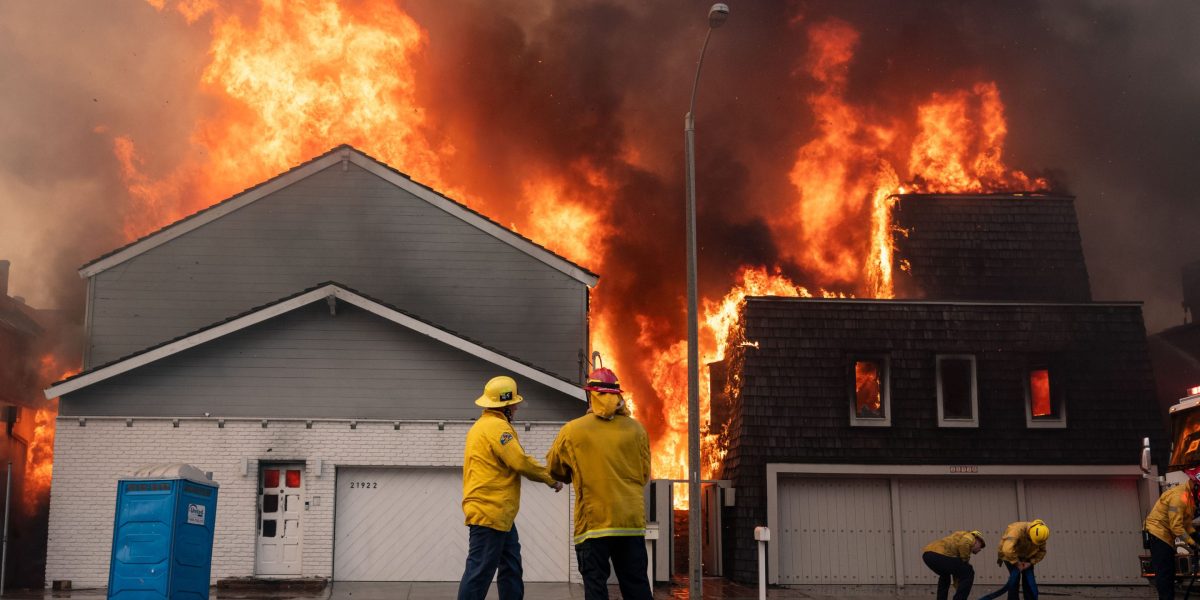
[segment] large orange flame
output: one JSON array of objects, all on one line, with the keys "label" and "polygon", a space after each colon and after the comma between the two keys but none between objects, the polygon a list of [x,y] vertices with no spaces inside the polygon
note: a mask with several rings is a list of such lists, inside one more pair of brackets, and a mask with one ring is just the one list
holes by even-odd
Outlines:
[{"label": "large orange flame", "polygon": [[[731,329],[736,325],[739,306],[747,296],[772,296],[811,297],[809,290],[793,282],[781,273],[779,268],[746,267],[738,274],[739,282],[720,300],[705,299],[701,311],[699,347],[701,368],[699,391],[701,446],[701,478],[716,477],[727,450],[722,431],[714,431],[709,420],[712,396],[707,365],[724,359]],[[652,459],[652,475],[657,478],[682,479],[686,477],[687,453],[687,342],[683,339],[664,350],[649,349],[641,367],[649,374],[654,391],[664,399],[662,414],[663,429],[656,441]],[[675,508],[686,508],[688,500],[686,488],[677,485],[675,492]],[[831,295],[822,290],[822,295]]]},{"label": "large orange flame", "polygon": [[[860,35],[849,24],[835,19],[809,27],[810,50],[804,70],[817,84],[817,91],[808,97],[816,121],[817,137],[800,148],[790,176],[799,194],[792,220],[777,222],[778,238],[796,240],[789,253],[808,268],[815,268],[823,280],[853,285],[862,281],[869,296],[893,298],[893,239],[896,232],[890,214],[896,193],[933,192],[949,193],[1044,189],[1048,182],[1005,167],[1002,158],[1007,126],[998,88],[994,82],[979,82],[970,88],[930,94],[930,99],[917,107],[913,124],[889,115],[877,116],[869,107],[852,105],[845,96],[849,70]],[[897,164],[906,165],[909,183],[902,186]]]},{"label": "large orange flame", "polygon": [[863,242],[867,231],[863,214],[877,189],[891,186],[898,181],[884,154],[897,138],[896,126],[889,122],[875,122],[866,108],[854,106],[845,99],[849,65],[860,36],[848,23],[832,21],[810,28],[810,52],[806,63],[807,73],[817,82],[817,91],[807,97],[815,118],[817,136],[800,148],[789,178],[800,194],[788,219],[775,221],[776,239],[794,241],[783,248],[791,258],[807,268],[820,273],[824,280],[855,287],[862,279],[866,254]]},{"label": "large orange flame", "polygon": [[[126,216],[126,237],[134,238],[207,206],[212,201],[273,176],[341,142],[367,148],[384,161],[449,194],[462,198],[462,193],[441,178],[442,157],[451,155],[454,148],[435,146],[424,131],[426,112],[416,101],[414,64],[427,39],[421,27],[392,1],[379,0],[350,4],[327,0],[260,0],[258,11],[246,18],[236,9],[249,7],[202,0],[183,0],[173,5],[190,23],[208,15],[212,20],[211,60],[202,76],[202,90],[222,100],[220,112],[199,123],[191,136],[198,153],[166,175],[155,177],[145,172],[133,140],[119,136],[114,143],[131,196],[140,205]],[[166,0],[148,0],[156,9],[166,9]]]},{"label": "large orange flame", "polygon": [[[32,433],[27,442],[23,505],[27,511],[34,512],[46,497],[52,481],[55,427],[55,420],[58,410],[58,399],[54,398],[47,407],[28,410],[33,419]],[[76,366],[64,366],[65,360],[53,353],[47,353],[40,358],[38,365],[38,381],[43,388],[54,382],[70,376],[80,371]]]},{"label": "large orange flame", "polygon": [[32,512],[40,504],[51,484],[53,468],[53,446],[55,430],[55,417],[57,412],[56,407],[52,409],[37,409],[34,413],[34,422],[33,435],[27,447],[23,506]]}]

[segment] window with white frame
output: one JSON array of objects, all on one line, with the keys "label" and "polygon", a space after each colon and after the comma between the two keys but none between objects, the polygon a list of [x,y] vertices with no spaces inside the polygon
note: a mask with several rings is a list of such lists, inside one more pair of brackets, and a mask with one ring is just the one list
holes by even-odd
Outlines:
[{"label": "window with white frame", "polygon": [[1066,407],[1061,370],[1042,364],[1034,364],[1027,369],[1025,383],[1025,407],[1027,426],[1031,428],[1066,428]]},{"label": "window with white frame", "polygon": [[978,402],[976,368],[976,361],[974,355],[938,355],[936,359],[936,374],[938,413],[938,422],[940,427],[978,427]]},{"label": "window with white frame", "polygon": [[890,426],[890,415],[889,362],[886,356],[857,356],[851,359],[849,390],[851,426]]}]

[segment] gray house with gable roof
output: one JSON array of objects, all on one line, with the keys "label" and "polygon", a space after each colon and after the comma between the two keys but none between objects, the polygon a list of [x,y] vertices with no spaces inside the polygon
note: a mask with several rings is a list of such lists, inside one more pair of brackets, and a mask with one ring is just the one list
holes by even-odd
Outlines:
[{"label": "gray house with gable roof", "polygon": [[[83,266],[79,272],[88,282],[84,371],[45,390],[47,397],[61,397],[51,504],[47,581],[70,580],[76,588],[106,584],[116,479],[146,463],[186,462],[211,472],[220,485],[212,577],[312,577],[345,580],[458,580],[465,555],[466,533],[460,509],[462,441],[479,409],[471,403],[489,377],[504,372],[515,377],[527,402],[517,429],[529,454],[544,454],[561,424],[585,411],[581,381],[588,349],[588,295],[598,276],[347,145],[340,147]],[[569,496],[528,484],[522,502],[540,514],[537,522],[517,520],[525,545],[526,580],[568,581],[572,569]]]}]

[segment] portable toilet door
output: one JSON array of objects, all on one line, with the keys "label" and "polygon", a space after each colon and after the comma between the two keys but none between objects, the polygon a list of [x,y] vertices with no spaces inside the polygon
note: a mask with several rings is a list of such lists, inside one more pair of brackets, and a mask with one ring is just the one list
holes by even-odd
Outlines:
[{"label": "portable toilet door", "polygon": [[218,486],[194,466],[174,464],[144,467],[128,477],[119,479],[107,597],[111,600],[205,600],[209,598],[209,584]]}]

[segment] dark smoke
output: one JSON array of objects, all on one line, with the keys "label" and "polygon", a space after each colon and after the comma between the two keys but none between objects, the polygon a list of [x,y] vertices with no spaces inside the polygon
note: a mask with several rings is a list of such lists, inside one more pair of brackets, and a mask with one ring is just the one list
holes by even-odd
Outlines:
[{"label": "dark smoke", "polygon": [[[1200,48],[1200,5],[1185,1],[1093,2],[827,2],[733,2],[730,22],[712,36],[697,110],[702,294],[722,296],[741,264],[776,265],[791,240],[774,238],[769,225],[796,203],[796,190],[788,179],[798,148],[811,139],[815,122],[806,101],[816,84],[803,72],[808,26],[837,17],[861,33],[846,99],[874,113],[911,121],[916,103],[981,80],[996,80],[1008,110],[1007,164],[1032,174],[1046,174],[1075,193],[1096,298],[1145,300],[1150,331],[1180,322],[1179,267],[1200,255],[1193,231],[1200,215],[1193,191],[1200,139],[1200,75],[1193,65]],[[455,147],[446,178],[466,190],[487,190],[481,208],[502,223],[523,221],[522,182],[544,172],[564,176],[573,188],[586,193],[590,185],[575,165],[587,164],[606,174],[615,186],[605,199],[608,221],[618,233],[609,244],[596,306],[624,316],[621,363],[633,366],[643,353],[633,346],[639,314],[665,324],[647,334],[660,347],[683,338],[683,119],[708,4],[681,0],[560,2],[412,0],[401,4],[429,33],[418,94],[431,111],[430,135]],[[198,118],[211,112],[214,100],[196,91],[209,42],[204,20],[190,27],[172,11],[157,12],[147,4],[76,3],[69,6],[23,0],[0,5],[0,155],[0,256],[14,259],[13,286],[36,304],[82,311],[82,287],[74,271],[78,265],[120,244],[120,222],[129,202],[110,148],[114,134],[136,139],[151,173],[164,173],[193,151],[188,139]],[[782,264],[785,273],[809,287],[836,286],[802,264]],[[646,390],[645,373],[622,374]]]}]

